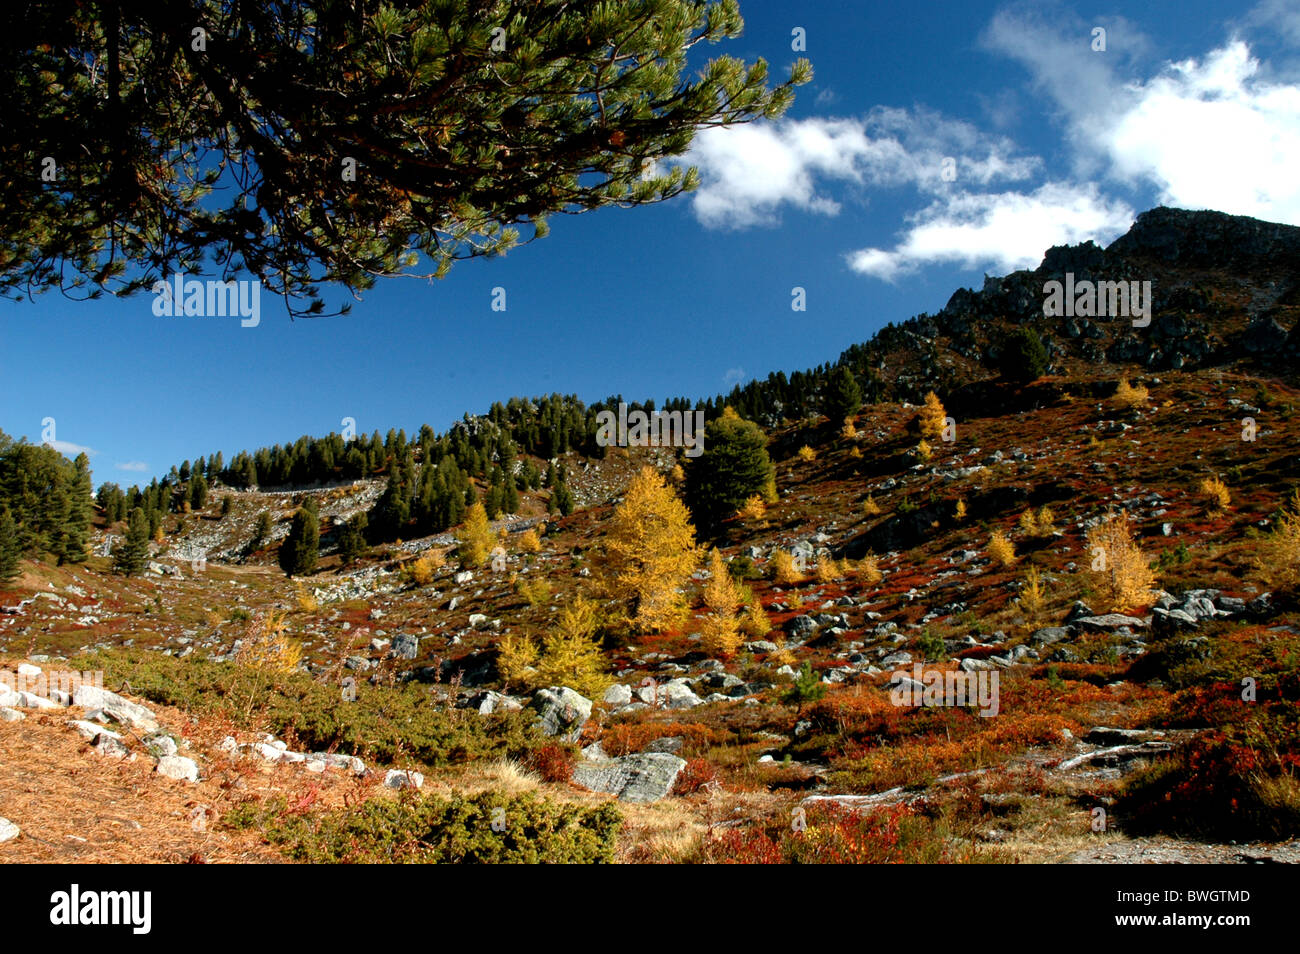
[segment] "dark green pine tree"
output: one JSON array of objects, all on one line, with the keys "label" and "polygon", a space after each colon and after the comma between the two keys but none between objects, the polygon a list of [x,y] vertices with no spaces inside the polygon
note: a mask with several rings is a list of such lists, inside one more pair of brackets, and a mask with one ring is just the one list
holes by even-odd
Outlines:
[{"label": "dark green pine tree", "polygon": [[366,553],[367,547],[365,535],[367,527],[367,518],[365,512],[355,514],[340,531],[338,544],[340,557],[344,566],[349,566]]},{"label": "dark green pine tree", "polygon": [[7,584],[17,577],[19,572],[20,543],[16,524],[8,508],[4,507],[0,512],[0,585]]},{"label": "dark green pine tree", "polygon": [[148,556],[149,540],[150,535],[148,519],[143,510],[137,507],[132,510],[128,518],[128,527],[124,539],[113,551],[113,565],[115,571],[129,577],[133,576],[143,570]]},{"label": "dark green pine tree", "polygon": [[507,476],[504,480],[502,502],[502,509],[505,513],[513,514],[518,512],[520,500],[514,476]]},{"label": "dark green pine tree", "polygon": [[254,551],[261,548],[263,544],[268,540],[273,528],[273,521],[269,511],[262,511],[259,515],[252,540],[250,542],[250,551]]},{"label": "dark green pine tree", "polygon": [[568,516],[573,512],[574,506],[574,502],[572,494],[566,482],[562,481],[558,481],[552,496],[552,501],[556,510],[564,516]]},{"label": "dark green pine tree", "polygon": [[840,366],[830,375],[823,400],[823,409],[833,425],[837,426],[857,413],[862,403],[862,391],[853,373],[846,367]]},{"label": "dark green pine tree", "polygon": [[289,534],[281,546],[279,553],[279,562],[281,567],[289,577],[309,574],[315,567],[318,559],[319,545],[319,522],[315,510],[304,505],[295,513]]},{"label": "dark green pine tree", "polygon": [[204,477],[196,471],[190,482],[189,491],[189,502],[193,511],[199,511],[205,506],[208,492],[208,486]]},{"label": "dark green pine tree", "polygon": [[1027,383],[1035,380],[1045,373],[1049,364],[1049,358],[1041,337],[1030,328],[1022,327],[1014,331],[1003,341],[997,362],[999,370],[1004,379],[1014,383]]},{"label": "dark green pine tree", "polygon": [[725,413],[706,425],[703,453],[689,463],[686,469],[685,499],[697,526],[702,532],[711,532],[739,509],[750,496],[767,494],[772,488],[775,472],[767,451],[767,437],[758,425],[730,413]]}]

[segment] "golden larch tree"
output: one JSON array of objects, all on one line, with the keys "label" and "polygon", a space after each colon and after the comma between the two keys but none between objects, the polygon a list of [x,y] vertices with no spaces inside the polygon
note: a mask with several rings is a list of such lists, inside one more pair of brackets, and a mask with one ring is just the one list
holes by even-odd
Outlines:
[{"label": "golden larch tree", "polygon": [[941,441],[947,417],[947,412],[937,395],[932,391],[927,393],[924,403],[918,415],[920,434],[923,441]]},{"label": "golden larch tree", "polygon": [[710,577],[704,588],[704,603],[709,611],[702,624],[702,643],[704,651],[715,657],[730,657],[739,648],[741,641],[737,613],[741,605],[740,591],[727,569],[720,552],[714,548],[710,555],[709,571]]},{"label": "golden larch tree", "polygon": [[660,475],[646,466],[630,481],[623,500],[615,510],[605,547],[607,568],[604,583],[609,596],[623,603],[634,626],[644,631],[657,631],[678,626],[686,616],[686,602],[681,590],[694,571],[698,558],[694,529],[685,506]]},{"label": "golden larch tree", "polygon": [[1088,556],[1093,575],[1109,610],[1124,611],[1134,607],[1148,605],[1154,598],[1153,589],[1156,579],[1146,556],[1133,539],[1127,513],[1112,512],[1087,532]]}]

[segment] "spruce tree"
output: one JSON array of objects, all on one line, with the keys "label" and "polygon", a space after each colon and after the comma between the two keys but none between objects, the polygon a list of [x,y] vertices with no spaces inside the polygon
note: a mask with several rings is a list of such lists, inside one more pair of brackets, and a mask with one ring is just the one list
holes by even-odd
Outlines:
[{"label": "spruce tree", "polygon": [[742,419],[728,407],[721,416],[708,423],[705,433],[704,451],[687,465],[685,497],[696,524],[701,530],[714,531],[723,520],[737,512],[752,495],[770,497],[774,484],[774,469],[767,451],[767,437],[757,424]]},{"label": "spruce tree", "polygon": [[823,408],[830,420],[831,424],[838,427],[846,419],[856,414],[862,404],[862,391],[854,375],[848,368],[841,365],[832,373],[826,386],[826,390],[823,400]]},{"label": "spruce tree", "polygon": [[365,536],[367,525],[366,513],[362,512],[354,515],[340,531],[338,544],[340,557],[344,566],[352,565],[360,556],[365,554],[367,548]]},{"label": "spruce tree", "polygon": [[0,585],[7,584],[18,576],[19,568],[20,546],[17,527],[9,510],[7,507],[0,509]]},{"label": "spruce tree", "polygon": [[127,532],[122,542],[113,551],[113,563],[115,571],[129,577],[141,572],[144,568],[148,555],[150,532],[149,521],[143,510],[137,507],[132,510],[128,518]]},{"label": "spruce tree", "polygon": [[289,534],[281,546],[279,553],[279,562],[281,567],[288,576],[297,576],[309,573],[315,568],[318,559],[319,543],[319,525],[316,512],[305,505],[295,513]]},{"label": "spruce tree", "polygon": [[250,550],[257,550],[268,540],[273,528],[273,522],[269,511],[262,511],[259,515],[252,540],[250,542]]}]

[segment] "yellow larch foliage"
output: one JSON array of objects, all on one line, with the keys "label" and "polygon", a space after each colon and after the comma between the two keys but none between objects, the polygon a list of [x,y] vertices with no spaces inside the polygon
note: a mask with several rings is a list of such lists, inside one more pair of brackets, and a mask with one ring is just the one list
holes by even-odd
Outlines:
[{"label": "yellow larch foliage", "polygon": [[804,574],[796,568],[793,556],[789,551],[778,549],[774,554],[772,559],[773,573],[775,582],[783,584],[794,584],[804,581]]},{"label": "yellow larch foliage", "polygon": [[1008,566],[1015,562],[1014,546],[1006,535],[999,531],[993,533],[987,549],[990,556],[995,562],[1003,566]]},{"label": "yellow larch foliage", "polygon": [[681,589],[691,576],[698,560],[694,530],[686,508],[660,475],[646,466],[630,481],[623,500],[614,511],[606,544],[607,573],[604,582],[607,593],[628,608],[634,626],[646,632],[673,628],[684,620],[687,606]]},{"label": "yellow larch foliage", "polygon": [[739,516],[746,519],[760,519],[766,514],[766,505],[760,495],[756,494],[748,497],[739,512]]},{"label": "yellow larch foliage", "polygon": [[1132,408],[1144,406],[1149,398],[1148,389],[1144,386],[1131,386],[1126,378],[1121,378],[1112,399],[1120,408]]},{"label": "yellow larch foliage", "polygon": [[741,605],[740,593],[726,566],[719,551],[711,550],[709,566],[710,577],[704,588],[704,603],[709,611],[702,623],[702,648],[712,656],[725,658],[734,655],[741,642],[737,613]]},{"label": "yellow larch foliage", "polygon": [[1260,538],[1257,545],[1258,551],[1254,561],[1254,570],[1259,579],[1271,589],[1289,594],[1300,588],[1300,490],[1297,490],[1288,505],[1283,508],[1272,531]]},{"label": "yellow larch foliage", "polygon": [[1228,487],[1219,477],[1215,477],[1203,479],[1200,483],[1199,490],[1208,513],[1213,515],[1219,514],[1228,509],[1231,502],[1231,495]]},{"label": "yellow larch foliage", "polygon": [[796,454],[800,459],[806,462],[810,462],[816,459],[816,451],[808,445],[803,445]]},{"label": "yellow larch foliage", "polygon": [[1134,607],[1148,605],[1154,598],[1153,588],[1156,580],[1147,557],[1133,539],[1127,513],[1111,512],[1102,522],[1090,528],[1086,538],[1091,571],[1108,610],[1121,612]]},{"label": "yellow larch foliage", "polygon": [[238,665],[262,672],[285,676],[296,671],[302,658],[301,644],[287,635],[287,625],[284,613],[273,611],[266,614],[259,614],[250,621],[240,647],[234,658]]},{"label": "yellow larch foliage", "polygon": [[936,441],[941,440],[947,416],[947,412],[937,395],[932,391],[926,394],[924,403],[919,413],[919,430],[923,441]]},{"label": "yellow larch foliage", "polygon": [[486,562],[492,548],[496,545],[497,539],[491,529],[484,505],[479,501],[470,506],[463,524],[456,535],[459,546],[458,553],[461,563],[468,567],[479,567]]},{"label": "yellow larch foliage", "polygon": [[584,597],[577,597],[560,611],[553,629],[543,637],[541,652],[536,666],[539,685],[556,685],[567,686],[586,696],[594,698],[600,696],[614,680],[608,673],[605,656],[596,636],[600,623],[599,608],[595,602]]}]

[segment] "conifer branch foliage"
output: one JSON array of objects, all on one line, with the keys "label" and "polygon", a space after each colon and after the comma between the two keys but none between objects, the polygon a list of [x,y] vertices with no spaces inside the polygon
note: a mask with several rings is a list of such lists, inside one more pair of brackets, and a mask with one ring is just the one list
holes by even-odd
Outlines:
[{"label": "conifer branch foliage", "polygon": [[13,180],[0,207],[0,292],[15,297],[55,288],[75,297],[131,294],[178,270],[198,271],[210,255],[223,279],[246,267],[296,313],[321,314],[320,282],[338,282],[355,294],[383,275],[443,276],[454,260],[502,253],[519,242],[519,225],[542,237],[548,215],[660,201],[696,187],[696,170],[657,161],[685,153],[697,129],[778,116],[812,72],[799,60],[786,81],[769,88],[767,64],[720,55],[688,79],[687,58],[696,46],[738,36],[743,26],[736,0],[411,0],[387,3],[370,0],[183,0],[152,4],[71,0],[20,1],[0,40],[0,162]]}]

